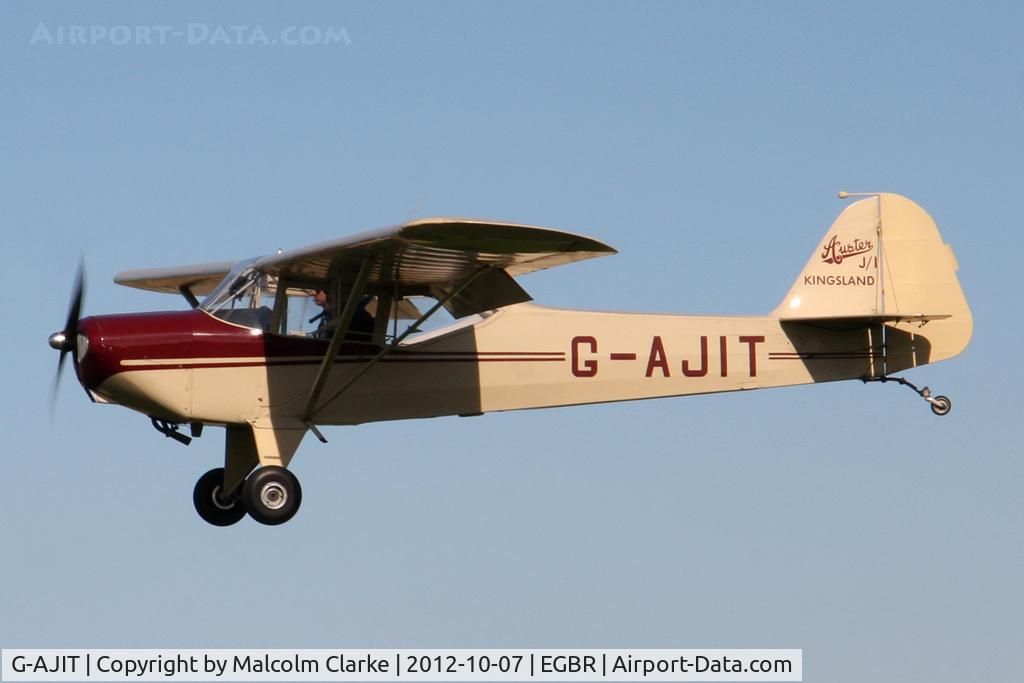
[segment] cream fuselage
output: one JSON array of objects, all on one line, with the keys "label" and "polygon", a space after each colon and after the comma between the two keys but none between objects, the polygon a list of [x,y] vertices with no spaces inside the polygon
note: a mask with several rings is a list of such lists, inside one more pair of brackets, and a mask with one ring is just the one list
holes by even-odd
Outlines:
[{"label": "cream fuselage", "polygon": [[[522,303],[398,346],[338,395],[338,390],[378,352],[376,346],[344,346],[336,359],[322,396],[329,401],[314,418],[316,425],[334,425],[731,391],[870,377],[882,374],[881,328],[838,330],[785,322],[769,317],[707,317],[612,313],[553,309]],[[184,313],[92,318],[82,321],[91,343],[78,365],[83,384],[103,399],[175,422],[300,426],[312,383],[327,345],[323,340],[281,338],[227,323],[199,310]],[[889,326],[888,372],[927,363],[938,350],[910,327]]]}]

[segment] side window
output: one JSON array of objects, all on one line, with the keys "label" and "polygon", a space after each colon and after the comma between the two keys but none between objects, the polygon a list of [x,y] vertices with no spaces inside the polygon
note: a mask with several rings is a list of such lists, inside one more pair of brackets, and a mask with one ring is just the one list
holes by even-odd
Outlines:
[{"label": "side window", "polygon": [[315,336],[316,332],[327,316],[325,308],[317,304],[316,290],[299,290],[289,289],[287,297],[287,315],[283,317],[286,321],[284,329],[285,334],[295,336]]},{"label": "side window", "polygon": [[[264,330],[291,336],[331,339],[347,299],[347,293],[343,292],[336,302],[328,292],[314,284],[289,283],[283,289],[274,284],[273,292],[264,292],[257,310],[262,311],[269,306],[272,312]],[[411,325],[437,302],[429,297],[402,298],[396,305],[389,294],[366,294],[358,303],[346,336],[346,342],[372,343],[377,346],[385,345],[408,331]],[[424,324],[409,333],[410,340],[420,333],[429,333],[452,324],[454,320],[444,309],[440,309]]]},{"label": "side window", "polygon": [[[283,302],[287,310],[275,314],[285,321],[285,335],[324,338],[330,338],[333,334],[347,299],[347,293],[338,302],[324,289],[312,287],[307,289],[297,290],[292,288],[288,289],[287,301]],[[373,297],[365,296],[359,301],[350,325],[346,338],[352,341],[372,342],[377,322],[368,307]]]},{"label": "side window", "polygon": [[[273,334],[328,339],[332,337],[348,297],[348,292],[342,291],[332,298],[328,284],[308,281],[279,281],[277,277],[254,269],[250,261],[238,265],[203,301],[200,308],[227,322]],[[346,342],[359,342],[382,346],[400,337],[413,343],[420,335],[436,335],[454,324],[465,324],[473,316],[455,321],[444,308],[437,310],[414,330],[410,327],[438,303],[430,296],[403,296],[399,293],[378,290],[365,295],[359,300],[346,336]]]},{"label": "side window", "polygon": [[[456,320],[443,307],[438,309],[416,329],[410,330],[411,326],[419,320],[423,314],[433,308],[437,302],[434,298],[427,296],[402,297],[397,304],[392,303],[384,313],[388,316],[386,327],[386,337],[389,341],[408,333],[405,339],[411,341],[419,334],[431,333],[449,326]],[[379,301],[375,298],[368,306],[369,311],[377,313]]]}]

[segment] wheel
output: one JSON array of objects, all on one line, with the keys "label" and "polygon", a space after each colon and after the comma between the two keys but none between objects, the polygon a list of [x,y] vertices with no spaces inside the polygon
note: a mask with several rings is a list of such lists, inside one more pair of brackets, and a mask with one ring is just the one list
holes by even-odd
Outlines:
[{"label": "wheel", "polygon": [[242,489],[242,500],[246,510],[253,519],[265,525],[277,525],[288,521],[295,515],[300,506],[302,494],[298,480],[289,470],[276,466],[266,466],[258,469],[247,478]]},{"label": "wheel", "polygon": [[948,397],[940,395],[933,398],[933,399],[930,403],[932,412],[937,415],[942,416],[948,414],[951,409],[951,402]]},{"label": "wheel", "polygon": [[246,511],[237,496],[226,497],[222,495],[224,468],[217,468],[209,471],[199,478],[195,486],[193,494],[193,502],[196,510],[202,519],[212,525],[219,526],[228,526],[236,523],[245,516]]}]

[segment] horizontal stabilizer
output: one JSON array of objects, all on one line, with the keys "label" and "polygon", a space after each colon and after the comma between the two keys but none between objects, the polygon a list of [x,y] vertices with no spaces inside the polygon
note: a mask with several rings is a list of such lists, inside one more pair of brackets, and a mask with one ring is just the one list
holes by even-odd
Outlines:
[{"label": "horizontal stabilizer", "polygon": [[891,315],[832,316],[802,317],[783,317],[779,319],[785,323],[803,323],[826,329],[848,330],[864,328],[886,323],[918,323],[923,325],[931,321],[948,319],[954,316],[946,314],[893,314]]}]

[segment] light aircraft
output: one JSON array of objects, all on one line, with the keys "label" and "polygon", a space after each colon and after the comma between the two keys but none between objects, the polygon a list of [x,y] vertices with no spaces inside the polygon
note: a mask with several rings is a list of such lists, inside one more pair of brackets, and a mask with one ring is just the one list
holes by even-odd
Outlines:
[{"label": "light aircraft", "polygon": [[[764,316],[712,317],[561,310],[534,305],[515,276],[616,252],[592,238],[550,229],[476,219],[428,218],[250,260],[122,272],[114,282],[151,291],[182,294],[190,310],[81,317],[83,278],[80,268],[65,328],[49,337],[50,346],[60,351],[57,380],[66,355],[71,354],[78,379],[94,402],[120,404],[149,416],[158,431],[186,445],[208,425],[226,428],[224,464],[199,478],[192,499],[201,518],[225,527],[248,515],[269,526],[288,521],[300,507],[301,487],[287,466],[307,432],[326,443],[321,426],[560,406],[777,387],[841,380],[896,381],[918,391],[938,416],[950,412],[951,402],[892,373],[951,358],[965,349],[972,335],[972,317],[956,276],[957,262],[928,213],[907,198],[885,192],[857,196],[836,219],[777,308]],[[444,307],[456,322],[425,332],[421,326]],[[415,303],[419,297],[434,301],[423,313]]]}]

